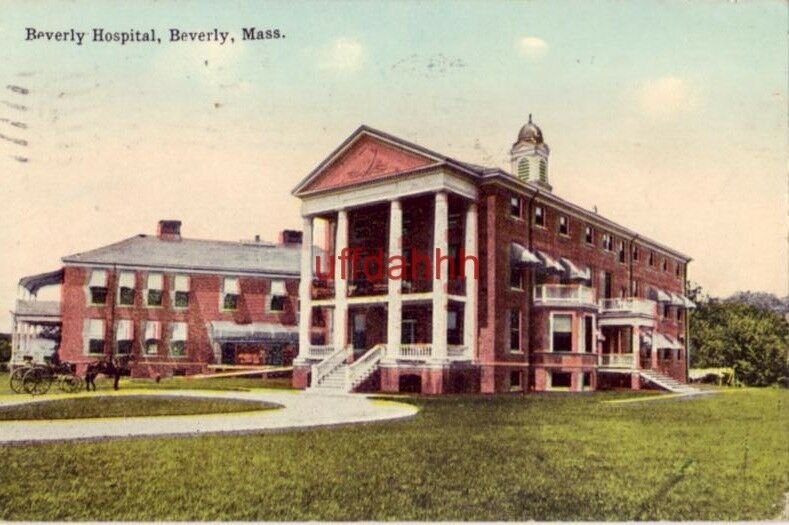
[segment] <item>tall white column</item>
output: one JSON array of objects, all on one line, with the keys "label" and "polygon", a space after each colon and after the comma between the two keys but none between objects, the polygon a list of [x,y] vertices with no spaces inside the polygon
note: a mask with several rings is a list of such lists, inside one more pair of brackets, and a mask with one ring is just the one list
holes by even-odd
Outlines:
[{"label": "tall white column", "polygon": [[312,248],[313,244],[313,218],[309,217],[304,217],[303,222],[302,245],[301,254],[299,294],[300,306],[299,331],[299,357],[301,361],[309,357],[312,306],[311,295],[312,278],[313,252]]},{"label": "tall white column", "polygon": [[631,344],[633,356],[633,368],[637,369],[640,368],[640,333],[638,324],[632,324],[632,337]]},{"label": "tall white column", "polygon": [[[346,210],[339,210],[337,217],[335,252],[334,280],[335,288],[335,306],[333,322],[333,343],[335,350],[345,347],[347,343],[348,313],[347,290],[348,280],[350,277],[347,264],[339,259],[344,249],[348,248],[348,219]],[[343,275],[343,267],[345,270],[345,275]]]},{"label": "tall white column", "polygon": [[[388,280],[387,343],[386,360],[395,359],[401,343],[402,323],[402,278]],[[388,248],[388,257],[402,257],[402,206],[400,200],[393,200],[390,205],[389,235]]]},{"label": "tall white column", "polygon": [[477,358],[478,322],[478,280],[474,274],[479,272],[478,249],[478,215],[476,203],[472,202],[467,206],[465,222],[464,255],[466,259],[464,265],[466,302],[464,308],[464,336],[463,340],[467,354],[473,358]]},{"label": "tall white column", "polygon": [[434,250],[432,256],[433,265],[432,308],[433,331],[432,344],[432,355],[437,360],[444,360],[447,356],[448,294],[447,288],[448,282],[448,265],[445,261],[440,266],[436,263],[439,251],[442,258],[449,255],[448,242],[448,200],[446,192],[437,192],[435,198],[434,223]]}]

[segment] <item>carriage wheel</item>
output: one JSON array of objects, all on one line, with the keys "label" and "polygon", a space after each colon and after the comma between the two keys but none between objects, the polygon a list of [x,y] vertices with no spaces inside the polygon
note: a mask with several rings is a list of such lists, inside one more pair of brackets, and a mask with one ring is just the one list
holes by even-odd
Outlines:
[{"label": "carriage wheel", "polygon": [[33,395],[41,395],[46,393],[50,387],[53,379],[49,371],[41,367],[34,367],[26,372],[23,378],[23,388],[24,392]]},{"label": "carriage wheel", "polygon": [[29,369],[25,367],[26,368],[17,368],[11,373],[10,378],[10,387],[13,392],[18,394],[23,392],[23,378],[25,374]]},{"label": "carriage wheel", "polygon": [[75,393],[80,392],[83,386],[83,382],[81,378],[73,374],[71,374],[62,377],[59,382],[59,387],[61,391],[69,393]]}]

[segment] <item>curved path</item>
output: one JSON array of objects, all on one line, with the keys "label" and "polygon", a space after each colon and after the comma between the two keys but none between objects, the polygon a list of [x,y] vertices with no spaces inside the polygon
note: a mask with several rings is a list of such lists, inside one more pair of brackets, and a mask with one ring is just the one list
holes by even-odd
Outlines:
[{"label": "curved path", "polygon": [[108,395],[113,396],[144,395],[231,399],[259,401],[280,405],[282,409],[220,414],[138,417],[89,418],[85,419],[21,421],[0,421],[0,444],[148,436],[198,435],[203,434],[269,432],[395,420],[414,416],[419,410],[414,406],[396,402],[371,399],[366,396],[357,394],[338,395],[310,394],[299,391],[255,390],[241,392],[208,390],[159,390],[130,389],[117,392],[86,393],[70,395],[47,395],[35,398],[21,395],[0,397],[0,407],[58,399]]}]

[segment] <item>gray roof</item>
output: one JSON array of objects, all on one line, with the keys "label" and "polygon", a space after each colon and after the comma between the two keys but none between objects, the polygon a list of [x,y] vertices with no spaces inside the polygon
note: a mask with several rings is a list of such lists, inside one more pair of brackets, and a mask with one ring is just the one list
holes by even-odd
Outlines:
[{"label": "gray roof", "polygon": [[117,265],[121,266],[178,269],[188,271],[207,271],[231,273],[245,273],[298,276],[300,272],[300,246],[276,246],[269,244],[190,239],[172,240],[162,240],[155,236],[139,235],[119,242],[89,251],[63,257],[62,261],[66,264],[85,264],[103,266]]},{"label": "gray roof", "polygon": [[44,317],[60,317],[61,313],[60,305],[59,301],[18,300],[17,300],[14,314],[21,316]]}]

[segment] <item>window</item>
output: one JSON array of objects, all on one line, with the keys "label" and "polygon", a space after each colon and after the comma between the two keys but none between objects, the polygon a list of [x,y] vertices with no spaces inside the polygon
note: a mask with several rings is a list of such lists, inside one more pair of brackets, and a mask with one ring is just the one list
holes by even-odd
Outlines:
[{"label": "window", "polygon": [[584,316],[583,333],[583,351],[589,353],[593,353],[595,349],[594,346],[595,337],[594,322],[594,317],[589,315]]},{"label": "window", "polygon": [[675,266],[675,275],[676,277],[680,277],[681,271],[681,266],[678,262]]},{"label": "window", "polygon": [[522,390],[522,371],[510,371],[510,391],[518,391]]},{"label": "window", "polygon": [[174,357],[182,357],[186,355],[187,327],[187,322],[174,322],[171,324],[170,345],[170,355]]},{"label": "window", "polygon": [[524,158],[519,161],[518,166],[518,177],[522,180],[527,181],[529,178],[530,167],[529,163],[529,159]]},{"label": "window", "polygon": [[104,354],[105,338],[105,322],[101,319],[87,319],[85,322],[85,326],[87,346],[86,350],[88,354]]},{"label": "window", "polygon": [[510,352],[521,352],[521,313],[519,309],[511,309],[509,319],[509,330],[510,334],[509,338]]},{"label": "window", "polygon": [[271,283],[271,294],[269,306],[269,310],[272,312],[280,312],[284,311],[287,298],[287,294],[284,280],[273,280]]},{"label": "window", "polygon": [[590,226],[586,226],[585,229],[585,242],[588,244],[594,244],[594,231],[592,227]]},{"label": "window", "polygon": [[612,240],[612,236],[609,234],[603,234],[602,237],[602,248],[606,251],[612,251],[613,245]]},{"label": "window", "polygon": [[461,323],[459,322],[460,314],[458,310],[449,310],[447,313],[447,342],[451,345],[458,345],[462,344],[462,338]]},{"label": "window", "polygon": [[510,264],[510,287],[521,290],[523,289],[523,273],[522,268],[518,265],[511,261]]},{"label": "window", "polygon": [[638,261],[639,257],[639,253],[638,246],[634,244],[632,248],[632,258],[634,261]]},{"label": "window", "polygon": [[565,215],[560,215],[559,218],[559,226],[558,228],[559,234],[567,236],[568,234],[569,236],[569,224],[568,219]]},{"label": "window", "polygon": [[125,319],[116,321],[116,354],[131,354],[132,344],[134,339],[133,328],[133,321]]},{"label": "window", "polygon": [[106,304],[106,300],[108,291],[107,286],[107,270],[92,270],[88,286],[90,291],[90,303],[94,305]]},{"label": "window", "polygon": [[226,310],[235,310],[238,308],[239,290],[239,279],[237,278],[225,277],[223,283],[222,308]]},{"label": "window", "polygon": [[572,316],[563,314],[553,314],[551,317],[551,351],[556,352],[572,352]]},{"label": "window", "polygon": [[545,209],[541,206],[535,206],[534,211],[534,225],[544,227],[545,225]]},{"label": "window", "polygon": [[592,374],[588,372],[586,372],[582,374],[582,390],[587,390],[591,389],[592,385]]},{"label": "window", "polygon": [[135,295],[135,272],[121,272],[118,281],[118,304],[128,306],[134,305]]},{"label": "window", "polygon": [[160,273],[149,273],[147,277],[146,296],[146,302],[147,306],[162,306],[163,280],[163,275]]},{"label": "window", "polygon": [[662,268],[664,272],[668,270],[668,260],[664,256],[662,264]]},{"label": "window", "polygon": [[547,183],[547,164],[545,160],[541,158],[539,165],[539,178],[540,182]]},{"label": "window", "polygon": [[649,255],[648,262],[650,266],[654,266],[654,252],[650,251]]},{"label": "window", "polygon": [[176,275],[174,278],[173,304],[175,308],[187,308],[189,304],[189,298],[190,280],[188,276],[184,275]]},{"label": "window", "polygon": [[626,256],[625,250],[625,246],[623,241],[619,241],[618,246],[618,258],[620,263],[625,263]]},{"label": "window", "polygon": [[637,281],[633,281],[632,284],[632,297],[638,297],[639,291],[639,286]]},{"label": "window", "polygon": [[518,218],[522,218],[522,199],[517,196],[511,196],[510,205],[510,212],[512,217]]},{"label": "window", "polygon": [[159,347],[161,340],[161,321],[147,321],[145,324],[145,328],[143,344],[143,348],[145,355],[158,355]]},{"label": "window", "polygon": [[565,389],[569,389],[571,387],[572,377],[572,373],[558,372],[551,372],[550,374],[551,388]]},{"label": "window", "polygon": [[663,306],[663,317],[667,319],[669,318],[670,312],[670,306],[668,303],[664,303]]}]

